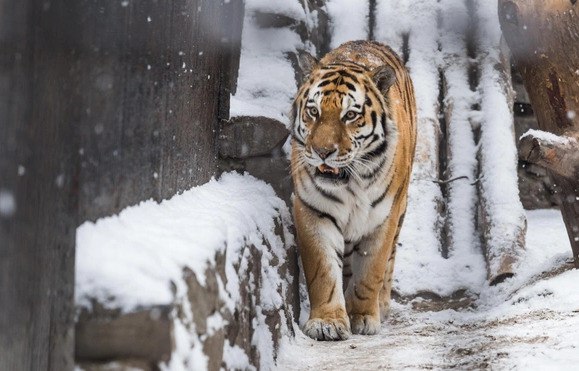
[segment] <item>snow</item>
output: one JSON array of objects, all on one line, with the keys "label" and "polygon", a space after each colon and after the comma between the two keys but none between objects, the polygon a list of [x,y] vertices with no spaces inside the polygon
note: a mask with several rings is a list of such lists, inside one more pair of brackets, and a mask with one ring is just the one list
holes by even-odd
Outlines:
[{"label": "snow", "polygon": [[297,1],[287,1],[247,0],[242,37],[242,46],[239,71],[237,93],[231,96],[230,109],[230,117],[241,116],[262,116],[275,119],[289,126],[288,114],[293,97],[297,89],[293,67],[287,57],[287,53],[294,52],[298,49],[303,49],[304,45],[296,32],[287,28],[259,28],[254,20],[256,10],[265,13],[282,14],[298,20],[305,18],[305,13]]},{"label": "snow", "polygon": [[[205,270],[215,265],[215,258],[218,253],[224,255],[226,282],[217,277],[220,298],[232,314],[240,301],[240,279],[249,275],[247,261],[251,258],[250,249],[257,249],[261,258],[260,275],[249,279],[248,291],[253,292],[261,306],[256,309],[257,317],[253,319],[255,332],[252,342],[256,347],[262,365],[273,365],[274,359],[273,340],[263,312],[280,310],[290,277],[281,277],[277,265],[286,261],[286,249],[293,246],[293,239],[288,229],[291,224],[290,214],[284,202],[276,196],[271,186],[248,175],[226,173],[219,179],[184,192],[158,204],[151,200],[126,209],[118,215],[83,224],[77,230],[76,275],[76,306],[90,308],[94,299],[107,308],[118,309],[125,313],[151,306],[175,304],[174,322],[175,350],[169,364],[163,365],[163,370],[206,369],[206,358],[202,353],[202,343],[195,330],[193,314],[187,295],[188,287],[183,277],[184,267],[192,271],[201,285],[205,285]],[[217,312],[207,318],[207,336],[228,325],[221,314]],[[283,227],[283,237],[276,234],[276,219]],[[230,346],[233,355],[225,355],[231,360],[240,350]]]},{"label": "snow", "polygon": [[[439,34],[437,22],[438,4],[430,1],[422,1],[410,3],[393,0],[379,0],[377,4],[377,26],[375,34],[377,40],[392,46],[401,53],[403,34],[410,32],[409,43],[413,45],[407,64],[413,81],[418,111],[418,130],[416,154],[409,194],[408,208],[399,241],[401,246],[397,250],[394,278],[394,290],[403,295],[411,295],[424,290],[434,292],[440,295],[449,295],[462,285],[461,281],[453,279],[454,264],[441,256],[442,247],[440,237],[443,221],[440,217],[439,211],[443,201],[440,186],[432,181],[439,179],[439,166],[438,153],[440,126],[438,116],[439,108],[438,97],[440,56],[438,50],[438,40]],[[403,271],[399,269],[399,262],[413,268]]]},{"label": "snow", "polygon": [[[507,280],[500,285],[483,287],[474,309],[431,311],[421,311],[412,307],[419,300],[406,304],[394,302],[392,314],[378,335],[369,337],[356,335],[344,342],[316,342],[299,333],[296,339],[285,339],[280,352],[282,356],[278,363],[278,369],[284,370],[378,368],[397,369],[409,368],[414,369],[455,367],[459,369],[574,369],[579,359],[576,336],[579,329],[579,298],[576,294],[576,283],[579,278],[579,271],[570,269],[571,251],[560,212],[556,210],[527,211],[529,226],[527,237],[527,251],[516,276]],[[408,265],[404,264],[398,270],[405,270]]]},{"label": "snow", "polygon": [[365,40],[368,36],[368,19],[369,7],[368,0],[357,1],[345,0],[331,0],[326,2],[326,10],[330,20],[331,30],[330,48],[335,48],[347,41],[354,40]]},{"label": "snow", "polygon": [[[489,262],[489,275],[493,276],[499,269],[500,260],[493,257],[509,254],[523,254],[513,246],[524,222],[524,210],[519,198],[517,171],[517,151],[514,145],[513,118],[511,107],[512,102],[505,97],[513,94],[508,86],[503,86],[501,79],[505,77],[506,72],[502,72],[497,66],[505,66],[508,62],[503,63],[501,53],[501,31],[497,14],[497,0],[477,2],[476,11],[479,22],[477,41],[480,49],[480,75],[481,135],[480,139],[481,151],[481,192],[485,205],[489,227],[486,232],[487,258]],[[507,80],[511,76],[506,75]]]},{"label": "snow", "polygon": [[561,136],[548,132],[534,129],[530,129],[522,135],[519,139],[522,139],[529,136],[539,139],[547,143],[563,145],[567,145],[577,140],[574,138]]},{"label": "snow", "polygon": [[[77,279],[76,300],[78,305],[90,307],[90,299],[94,298],[128,312],[145,305],[157,305],[171,303],[174,298],[169,282],[178,284],[178,292],[184,289],[182,279],[182,269],[186,266],[195,272],[202,285],[206,267],[218,251],[222,251],[224,247],[239,248],[248,240],[259,240],[263,233],[279,243],[271,233],[274,227],[273,220],[282,211],[287,212],[285,204],[276,197],[270,186],[250,176],[243,176],[232,173],[224,175],[219,181],[213,180],[204,185],[185,192],[159,204],[151,200],[123,210],[119,215],[101,219],[95,223],[86,222],[77,229]],[[275,252],[283,254],[283,248]],[[102,264],[93,264],[98,260]]]},{"label": "snow", "polygon": [[6,189],[0,189],[0,216],[7,218],[13,216],[16,211],[17,207],[16,200],[13,193]]}]

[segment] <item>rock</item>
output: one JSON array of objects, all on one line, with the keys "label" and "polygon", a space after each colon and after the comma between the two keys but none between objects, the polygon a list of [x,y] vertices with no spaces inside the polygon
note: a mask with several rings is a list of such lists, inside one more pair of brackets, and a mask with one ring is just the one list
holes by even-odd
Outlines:
[{"label": "rock", "polygon": [[[84,369],[92,371],[116,371],[134,369],[147,371],[156,370],[159,363],[180,360],[170,358],[180,352],[172,353],[175,347],[182,350],[184,346],[190,346],[193,354],[200,349],[207,361],[207,370],[233,369],[238,366],[226,364],[225,352],[232,348],[246,355],[250,365],[257,369],[270,368],[276,359],[280,338],[293,335],[293,325],[299,310],[297,253],[290,230],[289,213],[283,214],[279,212],[273,233],[264,234],[262,244],[249,242],[239,250],[229,251],[227,247],[217,253],[207,266],[202,280],[189,268],[183,268],[183,278],[186,285],[185,303],[175,300],[171,305],[141,309],[132,313],[123,313],[118,309],[105,309],[101,304],[94,302],[91,309],[81,308],[76,327],[77,348],[76,360]],[[176,327],[187,330],[185,335],[176,336]],[[277,248],[270,242],[276,240]]]},{"label": "rock", "polygon": [[528,164],[524,166],[520,163],[518,168],[519,190],[521,201],[525,209],[530,210],[535,209],[550,208],[559,205],[560,201],[555,192],[555,187],[545,169],[536,166]]},{"label": "rock", "polygon": [[530,104],[530,99],[526,90],[523,84],[521,83],[514,83],[513,86],[516,95],[515,98],[515,102],[520,103]]},{"label": "rock", "polygon": [[278,147],[282,146],[289,134],[289,132],[284,125],[276,120],[270,118],[262,117],[241,116],[232,118],[229,122],[222,127],[219,136],[219,154],[221,158],[234,158],[241,159],[258,156],[268,156]]},{"label": "rock", "polygon": [[254,16],[255,23],[258,27],[263,28],[275,28],[294,27],[296,26],[301,22],[286,15],[259,11],[255,11],[253,16]]},{"label": "rock", "polygon": [[290,173],[290,162],[284,157],[278,156],[276,157],[263,158],[261,157],[247,159],[245,163],[245,168],[248,173],[269,183],[274,189],[279,197],[283,199],[289,206],[291,199],[291,195],[293,191],[293,185]]}]

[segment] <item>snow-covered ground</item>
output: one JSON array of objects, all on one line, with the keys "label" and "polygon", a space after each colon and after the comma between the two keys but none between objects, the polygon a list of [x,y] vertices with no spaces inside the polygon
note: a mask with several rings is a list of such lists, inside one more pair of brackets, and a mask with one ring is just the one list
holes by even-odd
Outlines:
[{"label": "snow-covered ground", "polygon": [[[575,370],[579,361],[579,296],[577,290],[579,271],[572,269],[570,248],[560,212],[556,210],[527,211],[529,226],[527,236],[527,250],[520,264],[517,275],[496,286],[482,286],[477,299],[464,309],[424,310],[431,307],[422,298],[403,304],[395,302],[389,319],[383,326],[380,334],[371,337],[357,335],[344,342],[315,342],[299,332],[296,339],[288,340],[283,344],[278,362],[278,370],[324,369],[328,370],[397,369],[433,369],[445,368],[470,369]],[[398,262],[397,271],[404,271],[411,262]],[[441,308],[448,304],[441,302]]]}]

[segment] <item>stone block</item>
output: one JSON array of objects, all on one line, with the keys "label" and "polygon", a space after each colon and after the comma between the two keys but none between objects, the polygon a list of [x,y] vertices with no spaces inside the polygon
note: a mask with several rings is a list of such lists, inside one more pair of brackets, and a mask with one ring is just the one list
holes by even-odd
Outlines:
[{"label": "stone block", "polygon": [[219,138],[219,154],[221,158],[234,158],[241,159],[258,156],[270,156],[275,149],[282,146],[289,134],[289,132],[284,125],[276,120],[270,118],[262,117],[241,116],[233,118],[221,128]]}]

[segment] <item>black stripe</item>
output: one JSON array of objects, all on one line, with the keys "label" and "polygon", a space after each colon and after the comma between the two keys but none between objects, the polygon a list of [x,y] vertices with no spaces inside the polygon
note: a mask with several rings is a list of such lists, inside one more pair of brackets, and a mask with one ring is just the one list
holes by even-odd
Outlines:
[{"label": "black stripe", "polygon": [[358,81],[357,77],[349,73],[345,70],[339,70],[338,73],[344,77],[346,77],[351,79],[355,82],[353,83],[358,83]]},{"label": "black stripe", "polygon": [[387,131],[386,128],[387,118],[385,113],[383,112],[381,116],[382,121],[381,125],[382,124],[383,131],[386,135]]},{"label": "black stripe", "polygon": [[368,146],[372,145],[373,143],[380,139],[380,136],[376,134],[375,133],[371,141],[370,142],[369,144],[368,142]]},{"label": "black stripe", "polygon": [[318,262],[317,267],[313,277],[309,283],[307,284],[310,285],[316,280],[316,279],[318,275],[321,265],[319,261]]},{"label": "black stripe", "polygon": [[316,190],[325,197],[333,201],[338,203],[343,204],[343,201],[339,198],[333,194],[330,193],[326,191],[317,184],[314,179],[310,172],[306,171],[307,174],[309,178],[315,189]]},{"label": "black stripe", "polygon": [[366,96],[365,105],[368,105],[366,106],[371,107],[372,105],[372,99],[371,101],[370,97]]},{"label": "black stripe", "polygon": [[336,286],[336,282],[334,282],[334,285],[330,293],[329,299],[327,300],[326,304],[331,302],[334,296]]},{"label": "black stripe", "polygon": [[324,80],[320,82],[317,86],[319,88],[323,87],[330,84],[334,84],[342,77],[338,77],[338,78]]},{"label": "black stripe", "polygon": [[347,85],[345,86],[347,87],[351,90],[355,92],[356,90],[357,92],[356,86],[348,82],[343,82],[343,85]]},{"label": "black stripe", "polygon": [[376,200],[372,202],[371,206],[372,208],[376,207],[379,203],[383,201],[386,196],[388,191],[388,187],[387,187],[383,194],[377,199]]},{"label": "black stripe", "polygon": [[386,151],[387,145],[385,140],[383,143],[376,148],[370,152],[369,152],[362,156],[363,159],[370,160],[383,154]]},{"label": "black stripe", "polygon": [[292,134],[292,139],[294,140],[300,145],[305,147],[305,143],[301,140],[294,134]]},{"label": "black stripe", "polygon": [[[386,157],[384,157],[376,167],[373,172],[372,172],[368,174],[358,174],[364,179],[371,179],[375,177],[381,170],[383,168],[384,164],[386,161]],[[374,179],[374,181],[373,181],[366,186],[366,189],[370,188],[373,185],[376,179]]]},{"label": "black stripe", "polygon": [[400,217],[399,219],[398,226],[400,227],[403,223],[405,216],[405,212],[403,212]]},{"label": "black stripe", "polygon": [[326,218],[330,220],[334,225],[338,231],[342,234],[342,231],[337,222],[336,218],[329,214],[319,210],[303,200],[303,198],[296,193],[301,202],[312,211],[316,213],[317,213],[320,218]]}]

